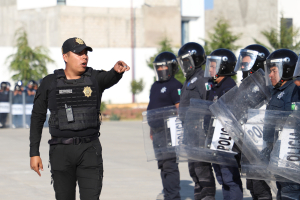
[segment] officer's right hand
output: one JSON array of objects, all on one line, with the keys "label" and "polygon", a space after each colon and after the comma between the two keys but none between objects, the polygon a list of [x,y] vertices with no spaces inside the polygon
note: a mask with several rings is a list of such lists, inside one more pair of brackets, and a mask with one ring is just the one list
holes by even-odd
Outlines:
[{"label": "officer's right hand", "polygon": [[43,171],[43,166],[42,161],[40,157],[41,156],[34,156],[30,158],[30,165],[31,169],[35,171],[40,177],[41,175],[39,170]]}]

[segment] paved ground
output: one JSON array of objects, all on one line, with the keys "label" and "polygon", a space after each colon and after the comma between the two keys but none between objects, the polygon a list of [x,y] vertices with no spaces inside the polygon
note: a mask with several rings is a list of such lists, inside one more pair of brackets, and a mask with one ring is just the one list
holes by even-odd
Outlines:
[{"label": "paved ground", "polygon": [[[118,199],[127,200],[153,200],[157,199],[162,190],[160,175],[156,162],[147,162],[143,142],[141,122],[104,122],[101,128],[101,135],[100,140],[103,147],[104,171],[104,184],[100,200],[114,200]],[[47,168],[48,164],[48,146],[47,141],[50,136],[47,129],[44,130],[40,151],[44,166],[44,171],[41,178],[29,168],[29,129],[0,129],[0,139],[1,143],[0,148],[0,200],[7,200],[15,199],[22,200],[30,200],[34,199],[41,200],[51,200],[55,199],[52,185],[50,185],[50,170]],[[187,200],[193,199],[193,185],[192,180],[188,174],[187,163],[180,163],[181,183],[181,191],[182,199]],[[222,200],[222,193],[220,185],[217,184],[217,191],[216,200]],[[250,200],[248,191],[244,189],[244,199]],[[243,185],[245,188],[245,180],[243,180]]]}]

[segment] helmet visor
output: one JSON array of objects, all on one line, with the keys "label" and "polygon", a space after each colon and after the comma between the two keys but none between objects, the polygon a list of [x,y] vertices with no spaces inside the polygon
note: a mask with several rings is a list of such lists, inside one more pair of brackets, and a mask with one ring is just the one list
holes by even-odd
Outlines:
[{"label": "helmet visor", "polygon": [[156,79],[158,81],[165,81],[170,79],[172,75],[172,64],[176,63],[176,60],[172,60],[172,61],[163,62],[159,62],[153,63],[153,65],[155,73]]},{"label": "helmet visor", "polygon": [[185,77],[186,77],[194,72],[195,68],[195,66],[192,56],[189,54],[184,54],[184,55],[177,57],[178,62],[183,73]]},{"label": "helmet visor", "polygon": [[240,52],[237,63],[236,64],[234,71],[237,72],[238,70],[245,71],[249,71],[253,66],[256,60],[258,53],[257,51],[250,50],[246,49],[242,49]]},{"label": "helmet visor", "polygon": [[205,69],[204,77],[215,77],[215,76],[219,71],[221,63],[221,57],[217,56],[207,56],[207,59]]},{"label": "helmet visor", "polygon": [[283,72],[283,59],[272,59],[274,60],[269,60],[265,62],[265,72],[266,84],[267,86],[271,85],[274,86],[281,80]]},{"label": "helmet visor", "polygon": [[[293,77],[300,77],[300,58],[299,56],[298,58],[294,72]],[[300,56],[300,54],[298,55]]]}]

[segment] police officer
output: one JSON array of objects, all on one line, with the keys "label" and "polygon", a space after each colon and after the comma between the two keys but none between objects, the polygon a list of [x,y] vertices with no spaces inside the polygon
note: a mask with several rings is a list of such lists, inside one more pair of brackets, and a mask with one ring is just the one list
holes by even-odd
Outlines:
[{"label": "police officer", "polygon": [[[23,94],[24,90],[23,86],[23,82],[19,80],[15,85],[12,100],[12,109],[13,111],[15,104],[24,106],[23,105]],[[18,128],[23,127],[23,115],[18,114],[13,114],[12,117],[12,128]]]},{"label": "police officer", "polygon": [[[293,79],[293,75],[298,57],[293,51],[286,49],[280,49],[275,51],[268,56],[266,60],[265,68],[267,84],[273,86],[271,93],[272,93],[272,97],[268,104],[266,109],[269,110],[292,111],[292,107],[293,102],[299,102],[299,88],[294,84]],[[300,199],[300,184],[298,183],[276,182],[278,190],[277,197],[278,200],[289,200]],[[263,138],[266,143],[269,150],[264,152],[271,152],[273,146],[272,145],[274,141],[274,135],[264,134]]]},{"label": "police officer", "polygon": [[[261,45],[255,44],[251,44],[253,45],[249,45],[240,51],[240,52],[237,64],[236,63],[235,71],[241,70],[243,73],[243,79],[252,74],[259,69],[261,69],[265,70],[264,65],[264,63],[266,59],[270,54],[270,53],[267,48]],[[250,191],[251,195],[254,200],[264,199],[268,200],[272,200],[272,195],[271,190],[268,184],[263,180],[246,179],[246,188]]]},{"label": "police officer", "polygon": [[[191,98],[194,98],[206,100],[207,94],[207,90],[209,90],[211,84],[208,82],[208,78],[204,78],[204,72],[201,67],[205,62],[205,52],[202,46],[198,43],[190,42],[182,46],[179,50],[177,59],[179,64],[186,79],[181,92],[180,103],[180,108],[189,106]],[[194,194],[195,200],[202,199],[209,200],[214,199],[216,189],[214,176],[212,171],[212,167],[210,163],[200,162],[188,162],[189,170],[190,175],[195,183]],[[182,123],[188,123],[187,121]]]},{"label": "police officer", "polygon": [[[182,85],[179,81],[174,78],[174,76],[178,71],[178,65],[176,57],[173,53],[169,52],[162,52],[154,59],[153,65],[156,77],[156,81],[152,86],[150,92],[150,100],[148,105],[147,110],[155,109],[163,107],[175,105],[178,109],[180,100],[180,93]],[[162,160],[158,160],[158,167],[161,171],[161,176],[163,187],[164,195],[164,199],[169,200],[177,199],[180,200],[180,176],[178,167],[178,163],[176,163],[176,155],[175,152],[172,158]],[[152,140],[155,139],[151,134]]]},{"label": "police officer", "polygon": [[[1,82],[0,93],[0,102],[9,102],[10,87],[10,83],[8,82]],[[0,128],[4,128],[6,125],[6,124],[8,113],[0,113]]]},{"label": "police officer", "polygon": [[75,199],[75,192],[76,182],[78,182],[81,199],[98,200],[101,192],[103,172],[102,157],[102,149],[98,136],[100,125],[99,115],[102,94],[104,90],[114,85],[121,79],[123,72],[131,69],[122,61],[118,61],[110,71],[106,72],[102,70],[94,70],[87,66],[88,60],[88,51],[92,51],[92,48],[86,45],[82,39],[78,38],[69,38],[62,44],[62,54],[65,64],[65,69],[54,70],[54,73],[45,77],[42,82],[36,93],[32,113],[30,131],[30,167],[41,177],[40,170],[43,170],[43,165],[40,157],[39,148],[43,125],[46,118],[47,108],[49,108],[51,115],[49,121],[49,130],[52,137],[49,141],[50,147],[49,155],[51,168],[52,177],[54,184],[55,195],[57,200]]},{"label": "police officer", "polygon": [[[213,79],[214,83],[213,83],[207,99],[208,100],[216,102],[219,97],[220,97],[236,85],[235,81],[230,77],[236,74],[234,70],[237,60],[234,54],[230,50],[221,48],[214,51],[208,56],[207,56],[205,72],[205,77],[210,77]],[[243,194],[242,183],[238,167],[234,167],[215,164],[213,164],[214,172],[215,170],[216,177],[220,185],[222,185],[223,195],[224,200],[243,200]],[[234,150],[238,147],[235,145]]]},{"label": "police officer", "polygon": [[[34,99],[34,97],[36,93],[36,89],[34,89],[34,87],[37,83],[33,80],[30,80],[27,85],[26,89],[25,90],[25,104],[29,106],[30,105],[32,106]],[[26,128],[29,128],[31,115],[30,114],[26,114],[26,119],[25,124],[26,122]]]}]

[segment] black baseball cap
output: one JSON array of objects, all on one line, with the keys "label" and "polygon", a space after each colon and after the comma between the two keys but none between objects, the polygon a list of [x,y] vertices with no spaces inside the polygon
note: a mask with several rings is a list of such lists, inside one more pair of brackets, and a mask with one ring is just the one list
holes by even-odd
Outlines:
[{"label": "black baseball cap", "polygon": [[70,38],[65,41],[62,46],[62,54],[64,54],[70,51],[74,53],[80,53],[82,50],[87,49],[87,51],[91,51],[92,53],[93,49],[91,47],[87,46],[86,46],[85,42],[82,39],[75,37],[74,38]]}]

